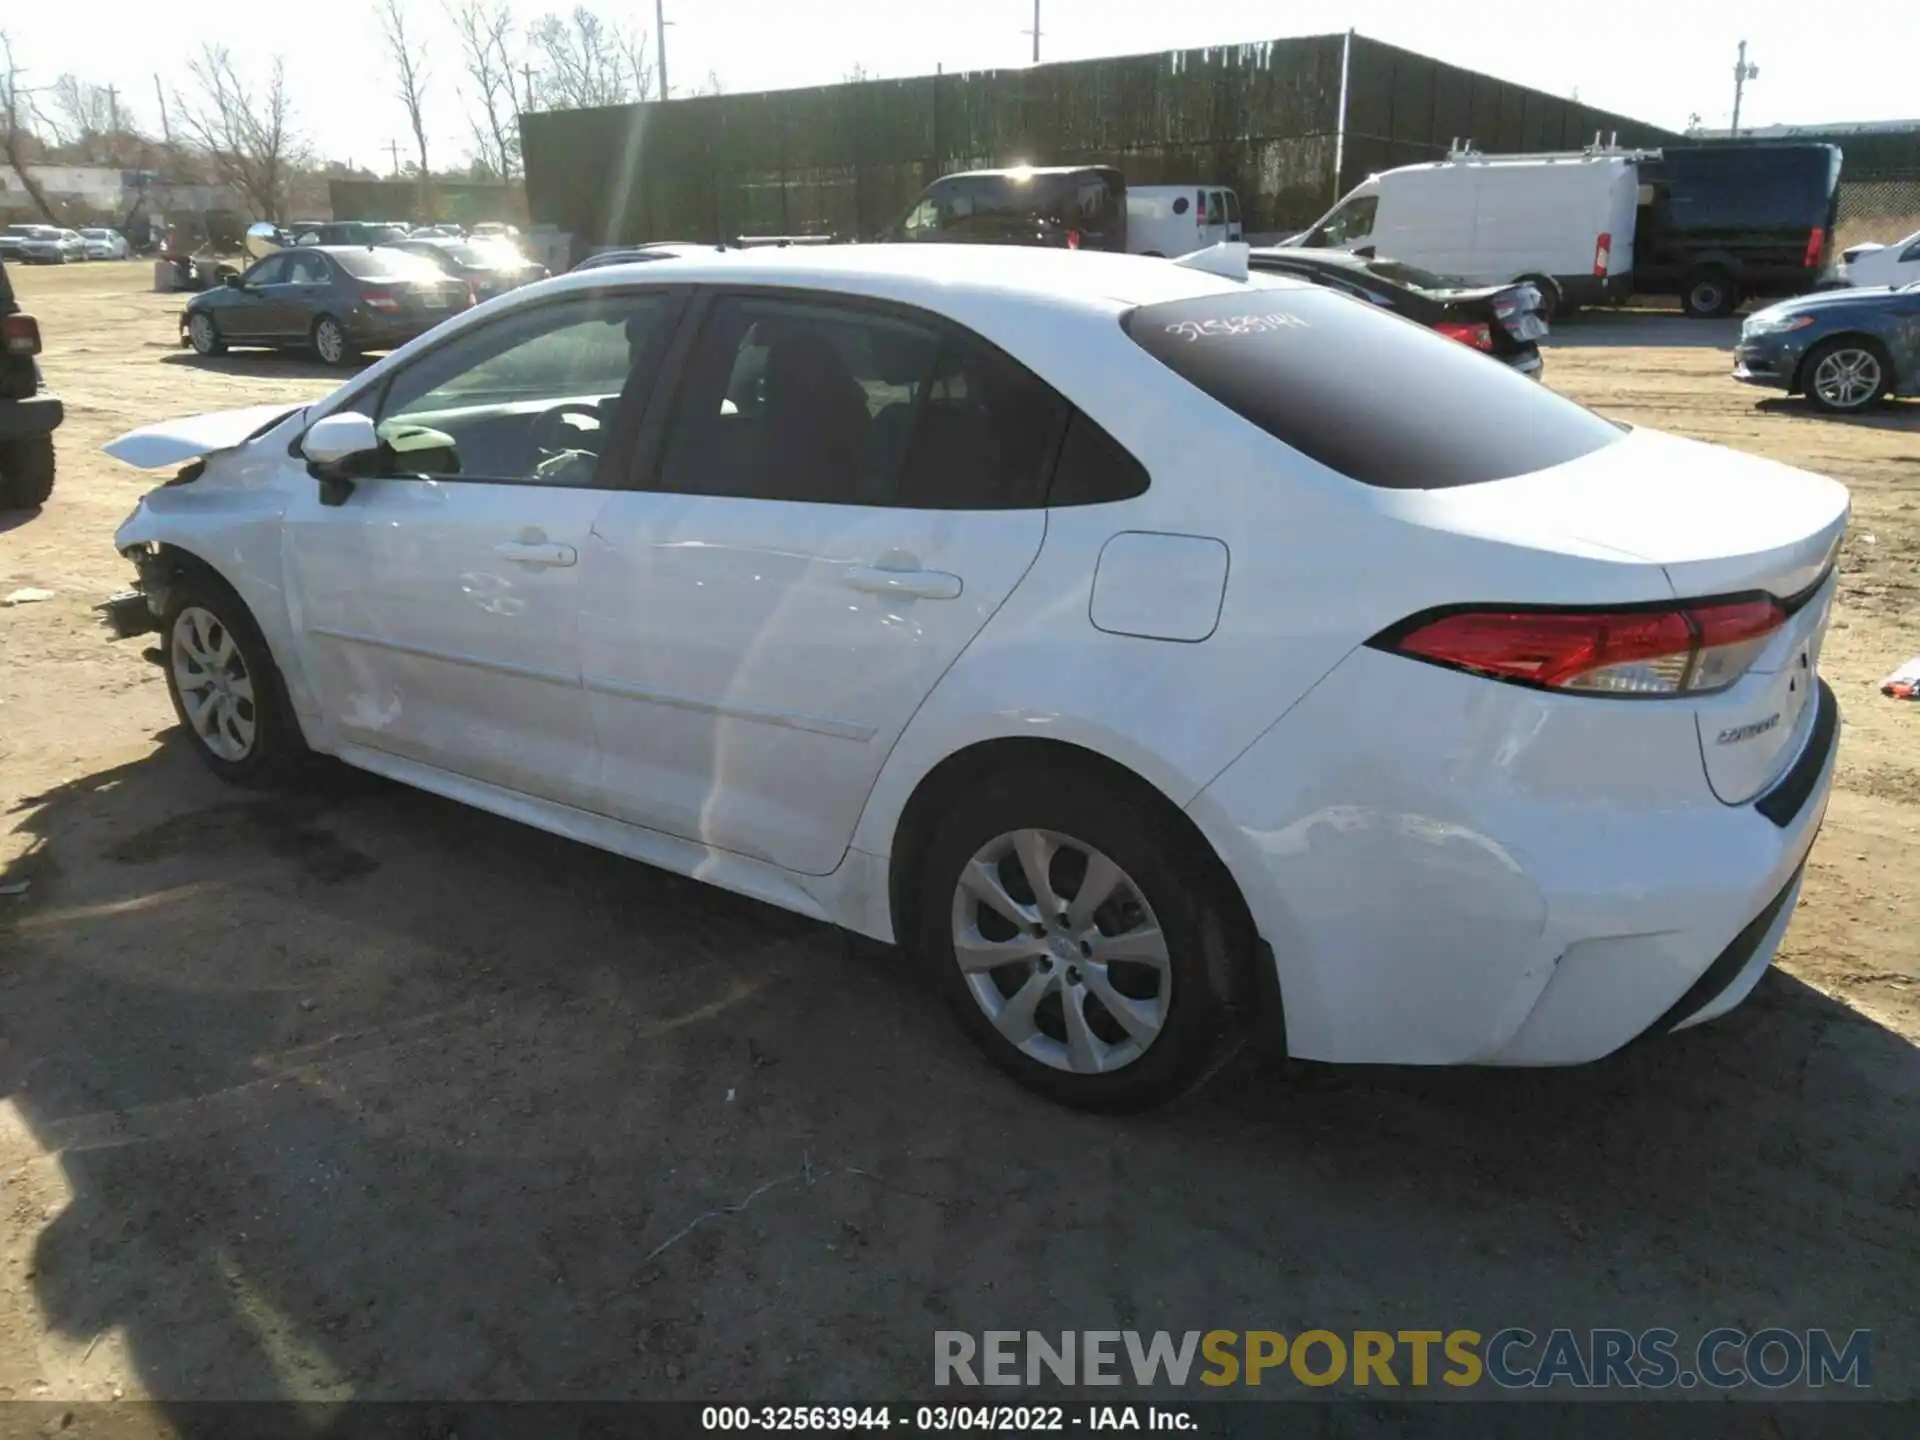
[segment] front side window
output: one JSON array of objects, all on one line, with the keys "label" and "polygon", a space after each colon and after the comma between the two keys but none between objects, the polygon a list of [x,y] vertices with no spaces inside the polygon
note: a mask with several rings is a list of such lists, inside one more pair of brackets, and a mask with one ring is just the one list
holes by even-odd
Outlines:
[{"label": "front side window", "polygon": [[285,283],[291,263],[290,256],[274,255],[261,260],[244,275],[242,284],[248,287],[255,287]]},{"label": "front side window", "polygon": [[944,509],[1020,508],[1043,505],[1048,473],[1069,409],[1047,384],[989,346],[909,317],[807,300],[730,297],[717,303],[688,365],[661,459],[659,488],[682,493],[818,503]]},{"label": "front side window", "polygon": [[1622,429],[1536,382],[1429,329],[1316,287],[1249,290],[1141,307],[1128,314],[1124,328],[1134,342],[1201,391],[1295,450],[1360,483],[1395,489],[1438,489],[1497,480],[1561,465],[1623,439]]},{"label": "front side window", "polygon": [[1242,219],[1240,204],[1236,192],[1229,190],[1224,192],[1227,222],[1231,224],[1240,224]]},{"label": "front side window", "polygon": [[665,295],[654,293],[585,296],[522,312],[465,332],[396,374],[379,407],[376,430],[394,455],[394,473],[488,481],[582,487],[595,483],[600,457],[611,437],[616,408],[630,383],[648,374],[663,344],[671,302]]},{"label": "front side window", "polygon": [[316,252],[291,256],[289,283],[307,285],[326,285],[332,282],[332,272],[325,258]]},{"label": "front side window", "polygon": [[1378,208],[1378,197],[1369,195],[1353,199],[1340,206],[1307,236],[1302,243],[1308,245],[1341,247],[1370,235],[1373,230]]}]

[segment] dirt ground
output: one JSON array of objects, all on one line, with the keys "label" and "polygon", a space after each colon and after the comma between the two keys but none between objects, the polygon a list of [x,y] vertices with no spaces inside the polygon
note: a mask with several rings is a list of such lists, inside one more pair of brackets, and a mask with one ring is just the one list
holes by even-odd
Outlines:
[{"label": "dirt ground", "polygon": [[32,882],[26,896],[0,899],[0,1398],[883,1398],[928,1391],[935,1329],[1553,1327],[1871,1327],[1879,1393],[1920,1393],[1920,707],[1880,697],[1875,682],[1920,648],[1920,403],[1840,424],[1729,380],[1731,327],[1649,315],[1589,318],[1566,326],[1548,355],[1549,382],[1609,414],[1777,457],[1843,479],[1856,503],[1826,669],[1845,711],[1839,782],[1778,967],[1727,1020],[1587,1069],[1448,1073],[1270,1065],[1148,1119],[1119,1123],[1047,1109],[1002,1081],[969,1050],[911,964],[753,903],[383,782],[342,776],[290,801],[224,790],[181,744],[146,640],[112,642],[89,608],[130,578],[109,536],[151,481],[97,452],[121,430],[181,413],[322,395],[334,377],[299,358],[195,359],[176,347],[177,297],[149,294],[144,264],[17,271],[47,338],[46,372],[68,407],[55,498],[41,513],[0,518],[0,591],[46,586],[53,600],[0,610],[0,879]]}]

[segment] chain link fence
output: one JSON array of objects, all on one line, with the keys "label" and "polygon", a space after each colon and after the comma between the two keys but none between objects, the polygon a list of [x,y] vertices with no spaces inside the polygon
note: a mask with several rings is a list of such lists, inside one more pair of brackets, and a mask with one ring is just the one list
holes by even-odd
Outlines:
[{"label": "chain link fence", "polygon": [[1842,181],[1838,192],[1835,237],[1836,250],[1866,242],[1890,243],[1920,230],[1920,173],[1906,175]]}]

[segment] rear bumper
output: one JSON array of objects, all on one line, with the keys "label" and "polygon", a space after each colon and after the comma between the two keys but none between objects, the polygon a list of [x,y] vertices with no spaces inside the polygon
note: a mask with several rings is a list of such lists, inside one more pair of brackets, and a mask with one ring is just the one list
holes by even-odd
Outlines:
[{"label": "rear bumper", "polygon": [[1364,649],[1349,657],[1188,807],[1226,864],[1274,955],[1289,1053],[1300,1058],[1359,1063],[1565,1065],[1598,1060],[1637,1039],[1711,1018],[1743,1000],[1770,962],[1791,915],[1798,877],[1823,817],[1837,746],[1837,709],[1814,723],[1793,762],[1756,801],[1722,804],[1706,781],[1691,707],[1597,703],[1524,691],[1490,695],[1488,682]]},{"label": "rear bumper", "polygon": [[64,421],[64,409],[61,401],[51,396],[40,395],[25,399],[10,401],[0,400],[0,443],[50,433]]}]

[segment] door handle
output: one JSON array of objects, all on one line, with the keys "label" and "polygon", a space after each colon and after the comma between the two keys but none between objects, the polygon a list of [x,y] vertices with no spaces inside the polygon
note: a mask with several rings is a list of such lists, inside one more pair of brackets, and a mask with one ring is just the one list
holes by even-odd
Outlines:
[{"label": "door handle", "polygon": [[915,569],[901,570],[856,565],[848,567],[844,573],[845,583],[854,589],[869,593],[919,598],[949,600],[958,598],[964,589],[960,576],[944,572]]},{"label": "door handle", "polygon": [[577,552],[574,547],[562,544],[538,542],[510,541],[497,543],[492,547],[494,554],[515,563],[536,567],[568,567],[577,564]]}]

